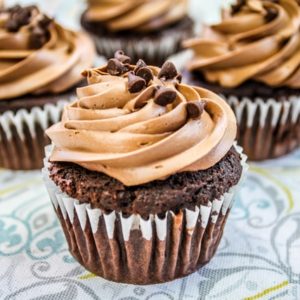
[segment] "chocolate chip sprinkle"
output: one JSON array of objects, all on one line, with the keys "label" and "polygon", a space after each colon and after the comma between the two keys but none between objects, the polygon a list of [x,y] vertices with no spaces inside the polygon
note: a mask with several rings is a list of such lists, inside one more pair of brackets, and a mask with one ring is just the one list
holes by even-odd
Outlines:
[{"label": "chocolate chip sprinkle", "polygon": [[246,6],[246,0],[238,0],[236,4],[232,4],[231,7],[231,14],[233,15],[241,11],[242,8],[245,4]]},{"label": "chocolate chip sprinkle", "polygon": [[148,84],[153,78],[153,74],[150,68],[146,67],[142,67],[138,69],[135,74],[138,76],[142,77],[145,81],[147,86]]},{"label": "chocolate chip sprinkle", "polygon": [[[22,26],[28,26],[30,33],[28,45],[30,49],[36,49],[42,47],[48,40],[50,36],[50,33],[48,29],[49,26],[52,21],[53,20],[43,14],[40,14],[37,6],[33,5],[23,7],[19,5],[16,5],[3,11],[9,15],[5,24],[4,23],[5,29],[9,32],[18,32]],[[37,15],[38,17],[37,23],[31,25],[32,18]]]},{"label": "chocolate chip sprinkle", "polygon": [[174,102],[176,98],[177,95],[175,90],[171,88],[160,86],[158,87],[154,97],[154,102],[159,105],[161,106],[165,106]]},{"label": "chocolate chip sprinkle", "polygon": [[22,7],[18,4],[17,4],[13,6],[9,8],[8,7],[6,11],[10,13],[16,12],[22,9]]},{"label": "chocolate chip sprinkle", "polygon": [[17,21],[13,19],[9,19],[9,21],[8,19],[5,25],[5,29],[9,32],[16,32],[18,31],[20,26],[19,25]]},{"label": "chocolate chip sprinkle", "polygon": [[112,75],[116,76],[121,75],[128,71],[128,67],[121,62],[117,59],[116,58],[112,58],[111,60],[110,58],[107,64],[107,72],[111,75]]},{"label": "chocolate chip sprinkle", "polygon": [[135,66],[134,72],[136,73],[140,68],[147,67],[146,63],[141,59],[140,58],[136,64],[136,68]]},{"label": "chocolate chip sprinkle", "polygon": [[115,52],[114,57],[122,63],[125,64],[130,64],[131,60],[131,58],[129,56],[125,55],[123,51],[121,50],[119,50]]},{"label": "chocolate chip sprinkle", "polygon": [[36,6],[31,6],[21,7],[20,5],[16,5],[12,7],[5,10],[9,15],[8,19],[5,24],[5,29],[10,32],[17,32],[21,27],[29,24],[30,22],[31,17],[34,10],[38,10]]},{"label": "chocolate chip sprinkle", "polygon": [[37,49],[43,46],[47,41],[47,32],[42,28],[38,26],[34,27],[33,26],[31,33],[29,37],[29,47],[32,49]]},{"label": "chocolate chip sprinkle", "polygon": [[278,11],[273,7],[269,7],[267,8],[266,9],[266,13],[265,18],[264,16],[266,22],[270,22],[274,20],[278,15]]},{"label": "chocolate chip sprinkle", "polygon": [[186,106],[187,113],[189,118],[194,119],[195,119],[199,118],[202,114],[204,110],[206,103],[205,101],[191,101],[187,103]]},{"label": "chocolate chip sprinkle", "polygon": [[159,80],[160,79],[167,80],[172,79],[176,77],[178,73],[176,68],[174,64],[171,62],[170,61],[166,61],[163,65],[158,75]]},{"label": "chocolate chip sprinkle", "polygon": [[130,93],[136,93],[141,91],[146,85],[146,81],[142,78],[136,75],[132,72],[129,72],[128,75],[128,89]]},{"label": "chocolate chip sprinkle", "polygon": [[54,20],[50,18],[44,14],[43,14],[41,19],[38,21],[38,25],[42,28],[46,29],[53,21]]}]

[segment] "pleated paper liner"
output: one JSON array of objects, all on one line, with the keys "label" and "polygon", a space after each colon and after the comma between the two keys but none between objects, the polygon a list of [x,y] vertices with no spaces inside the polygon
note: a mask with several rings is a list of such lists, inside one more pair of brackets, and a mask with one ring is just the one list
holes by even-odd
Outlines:
[{"label": "pleated paper liner", "polygon": [[[139,215],[132,215],[126,218],[119,212],[104,213],[101,209],[93,208],[88,204],[82,203],[68,196],[59,189],[49,177],[48,164],[48,158],[52,148],[47,147],[46,152],[45,165],[43,169],[43,177],[52,202],[65,234],[71,254],[88,270],[95,274],[111,281],[136,284],[151,284],[169,281],[188,275],[207,263],[212,258],[219,244],[228,215],[233,202],[233,198],[238,186],[233,187],[219,199],[215,199],[207,205],[196,206],[194,210],[184,209],[175,214],[171,211],[167,212],[164,219],[152,214],[146,221]],[[241,163],[243,167],[242,179],[247,168],[246,157],[242,152],[242,148],[235,146],[241,156]]]},{"label": "pleated paper liner", "polygon": [[60,119],[63,108],[68,101],[62,100],[55,104],[46,104],[43,108],[35,107],[28,111],[24,109],[21,109],[16,112],[8,111],[0,115],[0,168],[5,168],[15,170],[26,170],[39,169],[43,166],[44,150],[45,146],[51,142],[45,135],[45,130],[53,124],[57,123]]},{"label": "pleated paper liner", "polygon": [[262,160],[279,157],[288,153],[300,146],[300,97],[296,96],[289,97],[285,100],[277,101],[271,98],[267,100],[263,100],[259,98],[253,99],[243,98],[239,100],[236,96],[224,97],[235,113],[238,124],[238,142],[243,148],[250,160]]}]

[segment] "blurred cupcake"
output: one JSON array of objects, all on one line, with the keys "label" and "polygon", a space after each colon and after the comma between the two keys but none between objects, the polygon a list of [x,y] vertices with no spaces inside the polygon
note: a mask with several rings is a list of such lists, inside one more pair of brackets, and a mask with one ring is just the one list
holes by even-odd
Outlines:
[{"label": "blurred cupcake", "polygon": [[39,11],[36,6],[21,7],[17,5],[10,8],[0,10],[0,167],[15,169],[35,169],[40,168],[42,164],[44,146],[50,141],[44,134],[44,130],[59,120],[64,103],[60,100],[71,100],[75,94],[75,88],[83,79],[80,75],[80,70],[92,66],[95,54],[93,43],[86,34],[73,32],[62,27],[54,21]]},{"label": "blurred cupcake", "polygon": [[194,51],[194,57],[187,66],[189,72],[185,72],[185,80],[193,84],[208,88],[224,96],[233,109],[237,117],[239,128],[238,141],[250,159],[259,160],[278,157],[288,153],[299,146],[300,140],[300,47],[300,8],[296,0],[269,1],[247,0],[249,1],[240,1],[229,10],[224,13],[222,22],[205,29],[202,37],[184,42],[184,46]]},{"label": "blurred cupcake", "polygon": [[98,52],[108,58],[112,57],[115,51],[122,49],[135,60],[139,58],[145,59],[148,63],[160,65],[171,55],[179,51],[182,40],[192,35],[193,31],[193,22],[188,16],[188,0],[129,0],[125,1],[121,0],[88,0],[88,7],[82,18],[82,24],[85,29],[92,34],[96,42]]},{"label": "blurred cupcake", "polygon": [[210,91],[181,84],[180,77],[172,63],[166,62],[161,69],[147,65],[141,60],[135,65],[121,63],[130,59],[119,51],[115,59],[111,59],[105,67],[84,71],[90,85],[78,89],[78,100],[65,107],[62,121],[46,131],[55,146],[47,149],[43,175],[50,196],[65,233],[72,255],[87,269],[97,275],[113,281],[140,284],[149,284],[168,281],[190,274],[208,262],[214,254],[220,241],[225,223],[232,204],[232,198],[245,167],[245,157],[234,143],[236,132],[236,121],[233,113],[225,101]]}]

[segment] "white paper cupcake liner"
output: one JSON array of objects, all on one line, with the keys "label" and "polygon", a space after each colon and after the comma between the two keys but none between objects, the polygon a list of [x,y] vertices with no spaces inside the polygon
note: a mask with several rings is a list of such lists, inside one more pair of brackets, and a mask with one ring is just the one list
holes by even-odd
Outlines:
[{"label": "white paper cupcake liner", "polygon": [[246,98],[238,99],[236,96],[224,97],[235,113],[237,120],[239,132],[238,133],[238,143],[243,147],[244,151],[251,160],[261,160],[278,157],[288,153],[296,148],[300,146],[300,97],[296,96],[289,96],[286,100],[278,101],[272,98],[265,100],[259,98],[253,99]]},{"label": "white paper cupcake liner", "polygon": [[[152,215],[146,220],[139,215],[132,215],[126,218],[120,213],[114,211],[108,214],[97,208],[92,208],[90,204],[81,203],[62,192],[49,177],[48,158],[51,152],[51,147],[47,147],[42,173],[51,201],[60,220],[69,245],[70,251],[77,260],[90,271],[100,276],[113,281],[140,284],[146,284],[163,282],[187,275],[209,261],[214,254],[219,243],[228,214],[233,203],[233,197],[239,185],[234,186],[220,198],[192,210],[182,209],[178,214],[168,211],[163,219],[156,215]],[[243,168],[242,179],[248,167],[241,147],[235,146],[241,157],[241,164]]]},{"label": "white paper cupcake liner", "polygon": [[21,109],[16,112],[8,111],[0,115],[0,167],[17,170],[24,170],[37,169],[41,168],[44,155],[44,147],[51,141],[44,135],[44,131],[53,124],[58,122],[61,116],[62,111],[67,101],[62,100],[57,102],[57,104],[46,104],[43,108],[35,107],[28,111],[24,109]]}]

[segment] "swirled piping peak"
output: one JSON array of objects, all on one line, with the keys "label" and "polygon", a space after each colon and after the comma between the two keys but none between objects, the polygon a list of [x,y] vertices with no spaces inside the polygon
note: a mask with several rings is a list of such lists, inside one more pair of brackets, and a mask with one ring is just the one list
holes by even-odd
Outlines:
[{"label": "swirled piping peak", "polygon": [[228,10],[224,12],[221,23],[204,28],[202,37],[189,40],[184,42],[184,46],[193,50],[195,55],[194,59],[188,64],[188,69],[194,71],[201,71],[208,82],[215,82],[225,87],[236,87],[248,80],[258,81],[272,87],[286,86],[292,88],[300,88],[300,7],[297,0],[240,0]]},{"label": "swirled piping peak", "polygon": [[172,62],[165,62],[161,68],[146,65],[143,60],[139,60],[136,64],[132,64],[130,58],[121,51],[117,51],[114,58],[110,59],[105,66],[84,71],[83,75],[87,77],[88,85],[77,90],[78,99],[65,108],[61,122],[49,128],[46,133],[55,145],[49,161],[72,162],[90,170],[102,172],[116,179],[129,186],[142,184],[155,180],[163,179],[175,173],[186,171],[195,171],[208,169],[222,159],[232,146],[236,135],[236,121],[233,113],[227,104],[219,97],[210,91],[200,88],[195,88],[181,83],[181,78]]},{"label": "swirled piping peak", "polygon": [[121,31],[132,30],[139,32],[149,32],[156,31],[180,21],[187,16],[188,10],[188,0],[182,0],[123,0],[88,0],[88,8],[86,14],[87,20],[94,22],[99,22],[111,31],[117,32]]},{"label": "swirled piping peak", "polygon": [[52,19],[45,15],[35,6],[24,6],[17,5],[10,8],[0,9],[0,100],[5,100],[12,99],[29,94],[54,93],[59,93],[68,90],[82,79],[79,70],[86,68],[91,67],[95,56],[95,51],[93,43],[89,37],[85,34],[68,30],[62,27]]}]

